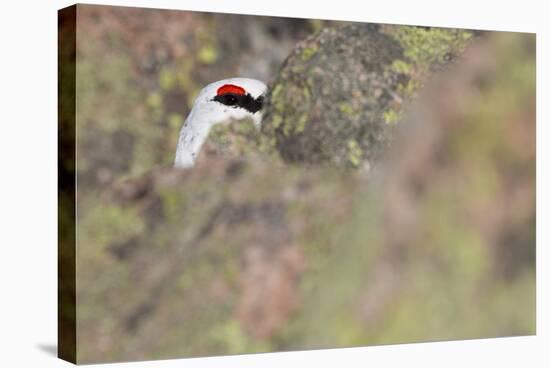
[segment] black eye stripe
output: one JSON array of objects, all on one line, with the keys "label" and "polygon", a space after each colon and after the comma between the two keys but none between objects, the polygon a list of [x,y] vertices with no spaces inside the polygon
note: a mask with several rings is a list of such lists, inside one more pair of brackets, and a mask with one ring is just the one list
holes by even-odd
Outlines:
[{"label": "black eye stripe", "polygon": [[259,97],[255,99],[249,94],[243,95],[229,93],[225,93],[227,94],[217,95],[212,99],[227,106],[239,107],[243,108],[252,113],[254,113],[262,109],[263,105],[263,96],[259,96]]}]

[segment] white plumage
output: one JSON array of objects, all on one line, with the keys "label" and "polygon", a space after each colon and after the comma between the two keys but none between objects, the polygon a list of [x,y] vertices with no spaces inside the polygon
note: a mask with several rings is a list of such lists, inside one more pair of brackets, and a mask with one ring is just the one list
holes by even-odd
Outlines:
[{"label": "white plumage", "polygon": [[261,123],[261,105],[267,88],[265,84],[258,80],[247,78],[230,78],[211,83],[202,89],[195,101],[193,106],[180,131],[175,157],[174,166],[180,168],[188,168],[193,166],[200,152],[201,148],[211,129],[214,125],[231,120],[240,120],[248,117],[252,118],[258,128]]}]

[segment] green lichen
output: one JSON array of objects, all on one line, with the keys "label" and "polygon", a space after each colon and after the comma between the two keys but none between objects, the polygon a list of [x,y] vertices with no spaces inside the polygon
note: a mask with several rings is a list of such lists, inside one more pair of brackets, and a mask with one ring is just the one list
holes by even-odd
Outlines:
[{"label": "green lichen", "polygon": [[308,47],[305,47],[302,51],[301,55],[302,61],[307,61],[313,57],[318,51],[318,47],[316,46],[312,46]]},{"label": "green lichen", "polygon": [[212,20],[207,22],[204,27],[199,28],[195,34],[196,42],[200,46],[199,50],[197,54],[197,61],[200,63],[210,65],[208,64],[213,64],[218,60],[217,41],[214,37],[216,29],[216,23]]},{"label": "green lichen", "polygon": [[393,124],[400,120],[401,114],[394,110],[391,109],[386,111],[383,114],[384,121],[388,124]]},{"label": "green lichen", "polygon": [[198,57],[198,61],[205,64],[212,64],[216,62],[218,58],[218,54],[214,46],[205,46],[199,50]]},{"label": "green lichen", "polygon": [[468,44],[473,35],[471,31],[459,29],[430,28],[407,26],[395,26],[389,33],[403,46],[405,59],[392,65],[401,69],[413,66],[417,69],[429,70],[435,68],[444,64],[453,57],[460,54]]},{"label": "green lichen", "polygon": [[182,115],[174,113],[171,113],[168,117],[168,122],[171,128],[179,130],[180,129],[182,125],[184,120]]},{"label": "green lichen", "polygon": [[349,140],[347,144],[348,152],[348,159],[352,166],[357,167],[359,166],[362,160],[363,151],[361,149],[357,141],[353,140]]},{"label": "green lichen", "polygon": [[162,68],[159,74],[159,85],[161,89],[161,90],[166,91],[173,89],[176,84],[177,81],[176,76],[173,72],[173,71],[167,68]]},{"label": "green lichen", "polygon": [[167,222],[171,224],[177,224],[181,222],[182,214],[182,210],[185,206],[187,201],[186,193],[182,193],[174,188],[167,188],[159,191],[159,195],[162,205],[162,210]]},{"label": "green lichen", "polygon": [[352,105],[348,102],[343,102],[338,105],[339,109],[342,113],[347,115],[350,116],[354,114],[354,110]]},{"label": "green lichen", "polygon": [[272,117],[271,124],[274,129],[276,129],[280,127],[282,122],[283,122],[283,118],[279,114],[276,114]]},{"label": "green lichen", "polygon": [[403,100],[413,98],[424,82],[429,73],[441,69],[450,62],[461,55],[472,39],[473,35],[471,31],[461,29],[406,26],[386,26],[384,31],[391,35],[403,48],[403,58],[396,60],[386,69],[386,73],[400,75],[404,77],[398,87],[399,92]]},{"label": "green lichen", "polygon": [[270,351],[273,347],[267,342],[252,338],[243,331],[242,326],[234,319],[227,319],[225,322],[215,326],[209,331],[209,336],[212,342],[216,342],[227,354],[238,354],[244,351],[251,352],[249,353]]},{"label": "green lichen", "polygon": [[[270,123],[263,126],[263,132],[269,135],[273,134],[276,130],[287,136],[304,132],[309,118],[307,110],[311,103],[311,91],[308,85],[302,86],[291,84],[287,84],[279,83],[274,86],[270,98],[270,104],[272,107],[270,114]],[[284,117],[287,116],[296,116],[295,121]],[[288,103],[292,100],[292,104]]]},{"label": "green lichen", "polygon": [[[306,127],[306,124],[308,120],[308,115],[305,113],[301,115],[298,120],[295,128],[293,133],[295,134],[299,134],[304,132]],[[285,134],[288,134],[286,131]]]},{"label": "green lichen", "polygon": [[78,234],[84,242],[93,242],[97,248],[102,249],[112,244],[123,242],[141,233],[145,228],[143,220],[138,214],[135,208],[124,208],[118,205],[100,204],[89,208],[86,215],[80,225],[83,231]]}]

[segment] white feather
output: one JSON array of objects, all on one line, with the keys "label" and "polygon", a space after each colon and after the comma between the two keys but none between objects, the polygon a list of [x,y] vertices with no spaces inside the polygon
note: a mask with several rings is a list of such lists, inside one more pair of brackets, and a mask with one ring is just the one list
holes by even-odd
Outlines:
[{"label": "white feather", "polygon": [[233,84],[241,87],[254,98],[264,94],[267,88],[265,84],[258,80],[247,78],[231,78],[218,81],[210,84],[203,88],[195,100],[191,111],[185,121],[180,131],[175,157],[174,166],[180,168],[188,168],[193,166],[208,135],[212,127],[217,124],[233,119],[240,120],[248,117],[252,118],[256,126],[259,127],[261,123],[261,110],[253,114],[245,109],[227,106],[213,100],[217,93],[218,88],[225,84]]}]

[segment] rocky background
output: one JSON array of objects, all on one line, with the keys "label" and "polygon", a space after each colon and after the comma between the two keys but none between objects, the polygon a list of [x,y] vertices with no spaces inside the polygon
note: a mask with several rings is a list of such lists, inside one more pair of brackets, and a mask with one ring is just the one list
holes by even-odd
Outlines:
[{"label": "rocky background", "polygon": [[[484,33],[462,30],[92,6],[79,6],[77,44],[77,243],[77,354],[80,363],[196,356],[535,334],[535,36],[509,33]],[[198,91],[208,82],[236,75],[258,78],[271,84],[261,132],[244,121],[218,127],[213,131],[197,165],[191,170],[171,170],[179,129]]]}]

